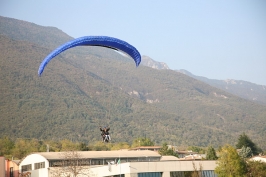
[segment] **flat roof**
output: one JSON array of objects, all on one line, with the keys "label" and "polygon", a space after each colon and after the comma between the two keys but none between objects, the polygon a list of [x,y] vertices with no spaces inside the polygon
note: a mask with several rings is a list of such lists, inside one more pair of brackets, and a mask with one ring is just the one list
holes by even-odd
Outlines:
[{"label": "flat roof", "polygon": [[129,150],[143,149],[159,149],[162,147],[160,146],[138,146],[140,147],[136,147]]},{"label": "flat roof", "polygon": [[106,158],[104,159],[113,158],[128,158],[147,157],[156,157],[160,158],[161,156],[160,154],[154,151],[147,150],[144,150],[140,151],[75,151],[57,152],[42,152],[36,153],[34,154],[38,154],[44,157],[48,160],[64,159],[68,153],[72,152],[77,154],[79,158],[100,159],[99,158],[101,159]]},{"label": "flat roof", "polygon": [[180,159],[174,156],[162,156],[160,160],[161,161],[175,161]]}]

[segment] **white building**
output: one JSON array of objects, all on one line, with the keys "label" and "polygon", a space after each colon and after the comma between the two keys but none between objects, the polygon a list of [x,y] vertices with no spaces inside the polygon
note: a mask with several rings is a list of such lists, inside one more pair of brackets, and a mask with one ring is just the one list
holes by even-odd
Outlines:
[{"label": "white building", "polygon": [[152,151],[76,151],[71,152],[49,152],[35,153],[27,156],[20,162],[19,167],[20,172],[23,173],[30,172],[32,177],[48,177],[62,175],[62,173],[72,175],[74,173],[79,174],[79,176],[90,176],[101,177],[105,176],[107,177],[111,176],[132,177],[148,177],[152,176],[157,177],[184,177],[184,173],[192,173],[195,169],[200,170],[207,177],[216,177],[214,170],[216,166],[216,161],[196,161],[198,160],[181,161],[177,158],[173,156],[162,156],[156,152]]},{"label": "white building", "polygon": [[266,156],[255,156],[253,157],[249,160],[256,161],[265,162],[266,164]]}]

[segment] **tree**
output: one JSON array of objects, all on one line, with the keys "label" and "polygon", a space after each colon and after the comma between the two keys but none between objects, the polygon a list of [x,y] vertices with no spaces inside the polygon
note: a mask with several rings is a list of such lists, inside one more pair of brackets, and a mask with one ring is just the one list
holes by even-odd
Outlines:
[{"label": "tree", "polygon": [[164,143],[162,147],[159,151],[159,154],[162,155],[170,155],[178,157],[178,155],[173,149],[168,147],[167,144],[168,143]]},{"label": "tree", "polygon": [[78,148],[79,150],[84,151],[88,151],[88,147],[84,142],[80,142],[82,143],[79,143]]},{"label": "tree", "polygon": [[36,139],[29,139],[31,140],[25,139],[17,139],[15,143],[15,145],[13,149],[12,150],[12,155],[16,158],[20,159],[33,152],[38,152],[40,147],[40,144],[38,140]]},{"label": "tree", "polygon": [[199,169],[198,171],[197,168],[194,162],[192,162],[194,171],[192,172],[191,177],[201,177],[202,175],[202,168],[203,170],[202,164],[200,164]]},{"label": "tree", "polygon": [[46,147],[49,152],[57,152],[61,151],[62,147],[62,145],[60,141],[58,141],[46,140],[45,143]]},{"label": "tree", "polygon": [[265,162],[257,161],[248,161],[247,166],[247,172],[246,176],[251,177],[265,177],[266,175],[266,164]]},{"label": "tree", "polygon": [[85,176],[89,176],[89,163],[86,159],[82,159],[80,155],[77,151],[67,151],[62,153],[62,158],[63,160],[59,163],[61,164],[60,167],[52,168],[51,167],[50,174],[53,177],[66,177],[73,176],[71,177]]},{"label": "tree", "polygon": [[218,176],[219,177],[239,177],[244,176],[245,172],[246,172],[246,168],[244,160],[239,156],[235,148],[229,145],[227,145],[223,147],[220,153],[220,157],[218,158],[217,167],[215,168],[215,172]]},{"label": "tree", "polygon": [[205,152],[205,150],[203,148],[195,146],[192,146],[188,147],[188,150],[190,150],[194,152],[201,153],[199,154],[204,154]]},{"label": "tree", "polygon": [[216,154],[216,153],[215,149],[211,146],[209,146],[207,150],[206,159],[209,160],[217,160],[218,158]]},{"label": "tree", "polygon": [[144,137],[146,138],[138,138],[133,141],[132,146],[132,147],[145,146],[154,146],[154,142],[151,141],[151,139]]},{"label": "tree", "polygon": [[69,140],[66,139],[64,140],[59,141],[61,142],[61,147],[62,145],[61,150],[62,151],[72,151],[80,149],[79,148],[79,144],[77,143],[75,143]]},{"label": "tree", "polygon": [[258,155],[261,151],[254,142],[252,142],[250,138],[244,133],[240,135],[238,139],[238,141],[236,145],[237,150],[238,149],[241,149],[243,146],[247,148],[248,147],[250,147],[252,152],[254,155]]},{"label": "tree", "polygon": [[0,140],[0,156],[7,156],[5,157],[11,156],[11,151],[14,147],[14,143],[10,138],[6,137],[5,137],[1,139]]},{"label": "tree", "polygon": [[249,158],[253,156],[252,151],[250,147],[246,147],[244,145],[238,153],[240,157],[244,159]]},{"label": "tree", "polygon": [[97,141],[99,142],[95,142],[93,145],[89,145],[88,148],[89,151],[107,151],[111,149],[108,147],[112,145],[109,143],[104,143],[101,141]]},{"label": "tree", "polygon": [[121,142],[113,144],[112,148],[110,149],[113,150],[128,149],[130,148],[130,145],[126,142]]}]

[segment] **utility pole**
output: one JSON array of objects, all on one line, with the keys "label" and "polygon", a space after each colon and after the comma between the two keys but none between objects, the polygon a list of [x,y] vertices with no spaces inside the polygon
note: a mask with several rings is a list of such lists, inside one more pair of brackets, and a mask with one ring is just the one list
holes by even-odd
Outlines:
[{"label": "utility pole", "polygon": [[49,151],[49,144],[46,144],[46,149],[48,153]]}]

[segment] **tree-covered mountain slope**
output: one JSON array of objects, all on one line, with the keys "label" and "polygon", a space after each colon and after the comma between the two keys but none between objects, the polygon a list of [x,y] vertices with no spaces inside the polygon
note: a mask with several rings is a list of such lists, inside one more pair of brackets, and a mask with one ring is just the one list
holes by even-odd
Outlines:
[{"label": "tree-covered mountain slope", "polygon": [[[246,132],[260,147],[265,148],[266,126],[266,107],[237,97],[180,73],[169,70],[158,70],[143,66],[136,68],[133,60],[112,50],[99,47],[82,47],[66,51],[52,60],[47,66],[42,77],[38,77],[37,71],[40,63],[46,55],[50,53],[54,46],[51,41],[55,34],[59,41],[65,41],[67,35],[61,31],[54,28],[40,26],[26,22],[13,19],[7,19],[11,24],[6,32],[0,27],[0,83],[1,87],[0,100],[1,119],[0,130],[2,136],[7,135],[14,138],[22,137],[27,138],[50,139],[70,139],[80,141],[93,141],[100,140],[99,126],[110,126],[112,139],[114,142],[125,141],[130,142],[134,139],[145,136],[150,138],[158,144],[164,142],[178,145],[217,146],[234,142],[242,132]],[[42,46],[37,39],[36,27],[41,31],[40,37],[43,42]],[[18,38],[11,33],[28,34]],[[4,17],[0,17],[1,23]],[[36,39],[30,36],[36,35]]]}]

